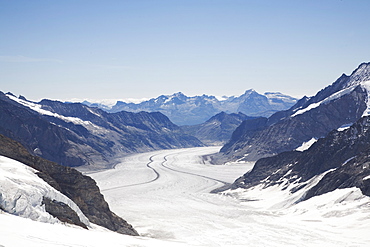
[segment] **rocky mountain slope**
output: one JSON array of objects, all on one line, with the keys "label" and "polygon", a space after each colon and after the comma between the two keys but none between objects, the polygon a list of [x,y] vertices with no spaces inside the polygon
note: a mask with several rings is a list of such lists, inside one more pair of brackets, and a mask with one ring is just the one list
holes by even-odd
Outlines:
[{"label": "rocky mountain slope", "polygon": [[160,149],[191,147],[204,145],[196,138],[185,134],[179,127],[174,124],[165,116],[159,112],[151,113],[142,112],[136,113],[124,112],[110,113],[78,103],[65,103],[48,100],[43,100],[38,103],[31,102],[22,97],[18,98],[11,94],[4,94],[0,92],[0,133],[22,143],[31,153],[66,166],[80,166],[87,165],[93,168],[105,167],[113,164],[116,158],[125,154],[137,152],[142,152]]},{"label": "rocky mountain slope", "polygon": [[301,190],[305,190],[301,197],[297,198],[295,202],[304,200],[333,191],[337,189],[351,188],[355,187],[359,188],[364,195],[370,196],[370,117],[367,116],[360,119],[349,128],[339,131],[335,130],[329,133],[327,137],[320,139],[305,151],[294,151],[284,152],[272,157],[265,158],[258,160],[254,167],[250,172],[245,174],[233,183],[232,189],[241,188],[247,189],[258,185],[264,187],[279,185],[283,189],[289,187],[291,194]]},{"label": "rocky mountain slope", "polygon": [[305,97],[300,100],[289,110],[277,112],[268,118],[261,118],[245,121],[235,130],[230,141],[221,149],[220,154],[215,157],[216,162],[221,162],[225,160],[247,160],[254,161],[260,158],[271,156],[286,151],[293,150],[302,145],[302,143],[307,142],[313,138],[317,139],[326,136],[329,132],[342,126],[349,125],[357,121],[360,117],[368,115],[369,111],[369,104],[370,67],[370,63],[363,63],[349,76],[344,74],[331,85],[322,90],[312,97]]},{"label": "rocky mountain slope", "polygon": [[44,222],[55,223],[59,221],[77,225],[87,229],[91,227],[90,222],[120,233],[137,236],[138,234],[127,222],[110,211],[109,207],[94,180],[89,177],[83,175],[75,169],[59,165],[39,157],[31,155],[22,145],[0,134],[0,168],[1,172],[0,181],[1,186],[0,195],[0,209],[12,214]]},{"label": "rocky mountain slope", "polygon": [[253,90],[248,90],[240,96],[225,97],[222,99],[218,99],[214,96],[210,96],[206,95],[189,97],[180,92],[172,95],[164,95],[139,103],[128,103],[119,101],[112,107],[103,106],[100,104],[92,104],[88,102],[83,102],[88,105],[100,107],[110,112],[116,112],[124,110],[134,112],[146,111],[149,112],[160,112],[168,116],[171,121],[178,125],[194,125],[203,123],[213,116],[223,111],[227,113],[236,113],[240,112],[250,116],[269,116],[275,112],[287,109],[296,103],[296,99],[292,97],[279,93],[270,93],[260,94]]},{"label": "rocky mountain slope", "polygon": [[250,117],[240,112],[238,113],[233,113],[229,114],[222,112],[212,117],[204,123],[196,125],[185,126],[181,126],[181,128],[184,132],[188,134],[196,137],[200,140],[207,145],[222,145],[226,143],[230,139],[232,134],[237,127],[245,120],[249,119],[253,119],[255,117]]}]

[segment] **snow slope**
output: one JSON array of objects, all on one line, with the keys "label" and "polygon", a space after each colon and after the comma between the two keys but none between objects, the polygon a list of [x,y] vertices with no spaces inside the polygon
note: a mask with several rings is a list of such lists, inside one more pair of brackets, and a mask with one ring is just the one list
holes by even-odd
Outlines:
[{"label": "snow slope", "polygon": [[140,237],[134,237],[120,234],[103,229],[93,225],[94,229],[86,230],[81,228],[69,227],[59,224],[53,224],[38,222],[4,213],[0,212],[0,246],[9,247],[65,247],[100,247],[104,246],[117,247],[139,247],[143,246],[160,247],[168,247],[187,246],[173,241],[164,241]]},{"label": "snow slope", "polygon": [[[239,176],[252,168],[253,163],[233,163],[228,165],[216,166],[209,165],[198,156],[218,151],[217,147],[200,148],[160,151],[135,155],[126,158],[113,170],[90,174],[95,179],[113,210],[133,224],[140,234],[156,239],[180,241],[189,246],[367,246],[370,239],[368,232],[370,224],[370,200],[355,188],[335,191],[300,203],[296,203],[301,194],[293,195],[281,186],[265,188],[257,187],[252,190],[238,190],[220,194],[211,194],[210,191],[224,184],[233,182]],[[312,186],[321,179],[322,175],[311,181]]]},{"label": "snow slope", "polygon": [[[349,87],[339,91],[331,95],[325,99],[319,102],[310,104],[310,105],[302,109],[297,109],[297,111],[290,117],[294,117],[302,114],[318,107],[322,104],[326,104],[345,95],[351,93],[359,84],[366,91],[369,98],[370,96],[370,81],[365,81],[358,84],[353,85]],[[368,97],[367,101],[367,109],[364,111],[363,116],[368,116],[370,113],[370,102]]]},{"label": "snow slope", "polygon": [[302,145],[294,150],[299,151],[301,151],[302,152],[310,148],[317,140],[316,138],[313,138],[308,141],[303,143],[302,144]]},{"label": "snow slope", "polygon": [[[0,210],[0,246],[20,246],[39,247],[43,246],[47,247],[58,246],[82,246],[97,247],[106,246],[107,242],[111,246],[182,246],[177,243],[170,241],[165,242],[158,240],[124,235],[113,232],[89,222],[77,206],[68,198],[54,189],[35,174],[35,170],[17,161],[1,156],[0,157]],[[89,230],[83,229],[76,226],[63,223],[46,212],[42,200],[44,196],[66,204],[76,211],[82,222],[88,226]]]},{"label": "snow slope", "polygon": [[332,101],[352,92],[358,85],[353,85],[353,86],[346,88],[337,92],[333,94],[321,101],[316,103],[313,103],[306,107],[307,108],[297,110],[292,116],[293,117],[302,114],[318,107],[322,104],[326,104]]},{"label": "snow slope", "polygon": [[66,204],[76,212],[80,219],[85,225],[89,226],[90,222],[74,202],[67,197],[56,190],[35,174],[37,171],[19,162],[0,155],[0,205],[5,211],[15,215],[41,222],[56,223],[60,223],[60,221],[46,212],[44,205],[42,205],[43,197],[58,201]]}]

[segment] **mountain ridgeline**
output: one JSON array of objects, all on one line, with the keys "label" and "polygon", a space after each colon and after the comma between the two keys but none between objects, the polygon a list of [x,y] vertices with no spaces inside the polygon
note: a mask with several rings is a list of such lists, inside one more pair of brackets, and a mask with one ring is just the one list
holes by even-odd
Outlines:
[{"label": "mountain ridgeline", "polygon": [[322,90],[312,97],[305,97],[298,101],[294,106],[287,110],[278,112],[267,118],[263,117],[244,121],[234,132],[229,142],[224,145],[219,154],[213,157],[215,163],[220,163],[230,160],[234,160],[254,161],[264,157],[268,157],[282,152],[296,149],[304,143],[314,138],[324,137],[331,131],[352,124],[362,117],[369,113],[369,105],[370,63],[363,63],[349,76],[344,74],[331,85]]},{"label": "mountain ridgeline", "polygon": [[249,116],[269,116],[275,112],[287,109],[296,103],[297,99],[280,93],[270,93],[260,94],[253,90],[248,90],[240,96],[224,97],[220,100],[214,96],[205,95],[189,97],[180,92],[172,95],[164,95],[139,103],[129,103],[118,101],[112,108],[99,104],[93,104],[85,101],[84,104],[100,107],[110,112],[128,111],[133,112],[138,112],[142,111],[151,112],[160,112],[168,116],[171,121],[178,125],[195,125],[203,123],[220,112],[225,112],[230,114],[239,112]]},{"label": "mountain ridgeline", "polygon": [[185,133],[165,116],[158,112],[151,113],[143,112],[136,113],[126,112],[108,113],[102,110],[77,103],[65,103],[48,100],[43,100],[38,103],[29,101],[22,97],[18,98],[11,94],[0,93],[0,133],[22,143],[31,153],[65,166],[75,167],[80,166],[87,166],[91,168],[104,168],[114,164],[115,159],[129,153],[150,151],[161,149],[195,147],[204,145],[198,139]]}]

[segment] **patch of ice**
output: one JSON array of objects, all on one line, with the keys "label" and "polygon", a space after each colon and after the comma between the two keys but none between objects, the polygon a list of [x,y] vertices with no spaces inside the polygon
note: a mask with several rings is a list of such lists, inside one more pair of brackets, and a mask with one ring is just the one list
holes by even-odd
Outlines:
[{"label": "patch of ice", "polygon": [[341,126],[336,130],[338,131],[343,131],[351,127],[353,123],[348,123],[350,124],[345,124]]},{"label": "patch of ice", "polygon": [[363,111],[362,117],[367,116],[369,116],[370,114],[370,81],[367,81],[362,83],[362,87],[366,90],[367,94],[367,99],[366,104],[367,102],[367,107],[364,112]]},{"label": "patch of ice", "polygon": [[234,96],[224,96],[226,95],[222,96],[217,96],[216,94],[215,98],[219,101],[225,101],[232,97],[236,97]]},{"label": "patch of ice", "polygon": [[317,140],[316,138],[312,138],[312,139],[306,142],[303,142],[301,146],[295,149],[297,151],[303,152],[304,151],[310,148]]}]

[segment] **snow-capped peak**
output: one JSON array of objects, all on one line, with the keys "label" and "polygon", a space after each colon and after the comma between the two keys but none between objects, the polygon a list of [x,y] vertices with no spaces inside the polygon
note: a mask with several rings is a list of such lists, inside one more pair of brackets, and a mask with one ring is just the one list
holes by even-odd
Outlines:
[{"label": "snow-capped peak", "polygon": [[[325,98],[315,102],[314,101],[309,105],[303,108],[299,108],[295,110],[291,117],[294,117],[298,115],[302,114],[311,110],[318,107],[323,104],[326,104],[345,95],[350,93],[354,90],[360,85],[366,92],[368,96],[367,101],[367,109],[364,111],[363,116],[370,115],[370,102],[369,98],[370,92],[370,63],[363,63],[355,70],[354,70],[350,76],[343,75],[334,83],[330,87],[326,88],[329,89],[335,85],[336,85],[337,90],[333,92]],[[319,93],[326,91],[324,90],[320,91]]]},{"label": "snow-capped peak", "polygon": [[248,96],[252,94],[257,93],[254,89],[249,89],[248,91],[247,89],[243,95]]},{"label": "snow-capped peak", "polygon": [[363,82],[370,81],[370,63],[363,63],[350,75],[350,79],[348,83],[347,82],[347,87],[351,87],[350,86],[362,84]]},{"label": "snow-capped peak", "polygon": [[289,102],[293,103],[296,102],[296,98],[294,98],[290,96],[283,94],[279,92],[265,92],[264,95],[265,96],[269,99],[277,99],[281,100],[285,102]]}]

